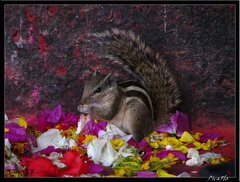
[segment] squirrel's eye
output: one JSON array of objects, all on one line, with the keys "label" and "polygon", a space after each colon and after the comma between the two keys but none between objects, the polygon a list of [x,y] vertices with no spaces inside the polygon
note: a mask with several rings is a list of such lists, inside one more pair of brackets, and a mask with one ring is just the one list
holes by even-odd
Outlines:
[{"label": "squirrel's eye", "polygon": [[95,91],[95,93],[97,93],[101,92],[101,87],[98,87]]}]

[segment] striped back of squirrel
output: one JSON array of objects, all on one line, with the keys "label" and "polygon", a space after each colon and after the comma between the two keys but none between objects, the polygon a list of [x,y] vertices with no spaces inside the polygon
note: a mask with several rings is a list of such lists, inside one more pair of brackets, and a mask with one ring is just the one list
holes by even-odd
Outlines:
[{"label": "striped back of squirrel", "polygon": [[147,91],[140,83],[134,81],[128,80],[130,81],[123,81],[118,83],[119,87],[123,89],[122,90],[125,95],[125,97],[135,97],[141,99],[149,109],[150,110],[152,114],[152,118],[154,117],[153,114],[153,110],[152,101],[150,96]]}]

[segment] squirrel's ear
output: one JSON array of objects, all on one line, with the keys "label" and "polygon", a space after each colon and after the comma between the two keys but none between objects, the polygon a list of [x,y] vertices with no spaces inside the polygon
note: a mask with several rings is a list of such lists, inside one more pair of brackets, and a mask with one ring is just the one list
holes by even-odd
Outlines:
[{"label": "squirrel's ear", "polygon": [[100,75],[99,74],[99,73],[97,69],[94,71],[94,76]]},{"label": "squirrel's ear", "polygon": [[116,83],[116,77],[111,73],[109,73],[104,79],[104,81],[108,81],[110,84],[111,85],[114,83]]}]

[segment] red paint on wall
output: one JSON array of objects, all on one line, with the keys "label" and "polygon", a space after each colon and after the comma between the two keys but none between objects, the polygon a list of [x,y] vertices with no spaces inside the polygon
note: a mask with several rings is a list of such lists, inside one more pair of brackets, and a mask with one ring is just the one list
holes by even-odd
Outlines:
[{"label": "red paint on wall", "polygon": [[46,50],[47,44],[45,41],[45,37],[41,34],[39,35],[38,36],[38,51],[42,53],[42,54],[46,54]]},{"label": "red paint on wall", "polygon": [[66,73],[66,68],[67,67],[64,66],[56,68],[56,73],[60,75],[65,75]]}]

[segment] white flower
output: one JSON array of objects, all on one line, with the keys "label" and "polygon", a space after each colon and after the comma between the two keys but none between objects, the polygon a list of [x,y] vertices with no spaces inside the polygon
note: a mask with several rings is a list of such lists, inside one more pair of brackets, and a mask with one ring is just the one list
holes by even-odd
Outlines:
[{"label": "white flower", "polygon": [[205,159],[205,160],[203,161],[208,162],[209,159],[212,158],[221,158],[222,157],[221,154],[219,154],[212,152],[209,152],[202,154],[199,156]]},{"label": "white flower", "polygon": [[206,158],[204,158],[200,156],[198,151],[193,148],[190,148],[188,151],[187,158],[192,158],[188,160],[187,160],[185,164],[189,166],[201,166],[203,163],[205,159]]},{"label": "white flower", "polygon": [[116,154],[117,154],[117,151],[113,148],[111,143],[109,138],[108,140],[107,138],[107,141],[105,145],[102,150],[102,154],[100,160],[100,161],[103,165],[104,166],[109,166],[114,162]]},{"label": "white flower", "polygon": [[80,133],[86,124],[89,122],[90,119],[89,116],[86,120],[83,114],[81,114],[78,122],[78,126],[76,132],[75,130],[75,134],[80,134]]},{"label": "white flower", "polygon": [[11,152],[11,149],[10,151],[11,147],[11,144],[8,139],[9,138],[5,138],[5,151],[7,152],[7,156],[9,156]]},{"label": "white flower", "polygon": [[52,163],[56,165],[60,168],[64,168],[67,166],[58,159],[61,158],[62,158],[62,154],[61,153],[53,152],[46,158],[48,158],[54,162]]},{"label": "white flower", "polygon": [[107,141],[106,140],[108,139],[98,139],[96,138],[92,140],[89,144],[87,148],[87,153],[90,158],[91,156],[91,158],[94,162],[95,163],[99,164],[100,163],[100,159],[102,154],[102,150],[105,145]]},{"label": "white flower", "polygon": [[59,148],[59,147],[64,145],[65,137],[63,138],[60,133],[58,129],[53,129],[55,128],[51,129],[50,129],[42,134],[43,135],[39,136],[37,140],[38,148],[41,150],[53,145],[55,147]]},{"label": "white flower", "polygon": [[[100,130],[98,134],[98,138],[93,139],[88,145],[87,148],[87,153],[90,158],[97,164],[102,163],[103,166],[108,166],[112,165],[115,160],[121,156],[125,157],[130,156],[135,156],[136,150],[127,143],[127,142],[131,137],[131,135],[127,135],[114,125],[110,124],[109,123],[106,127],[106,131],[102,130]],[[114,149],[110,140],[114,138],[119,138],[123,139],[125,143],[118,150]]]}]

